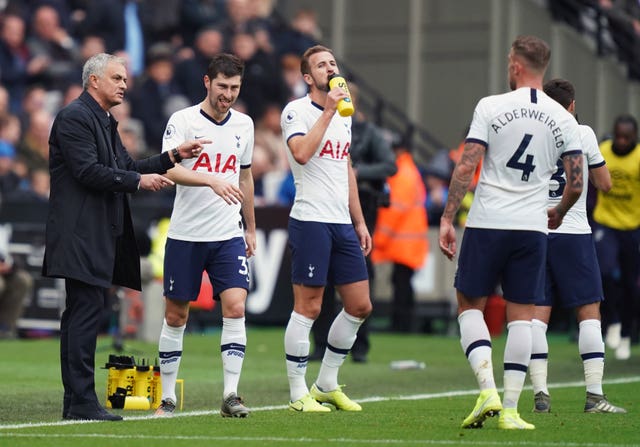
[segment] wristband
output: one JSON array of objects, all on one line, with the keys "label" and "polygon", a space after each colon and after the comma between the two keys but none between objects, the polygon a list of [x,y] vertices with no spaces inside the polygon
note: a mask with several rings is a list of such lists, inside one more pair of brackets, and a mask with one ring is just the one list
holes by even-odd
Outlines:
[{"label": "wristband", "polygon": [[181,157],[177,148],[173,148],[171,151],[175,161],[175,163],[178,163],[182,161],[182,157]]}]

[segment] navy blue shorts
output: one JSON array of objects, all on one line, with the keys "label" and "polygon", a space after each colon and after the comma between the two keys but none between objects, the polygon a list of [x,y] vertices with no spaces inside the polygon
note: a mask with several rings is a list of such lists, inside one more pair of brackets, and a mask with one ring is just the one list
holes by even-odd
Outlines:
[{"label": "navy blue shorts", "polygon": [[358,239],[352,224],[334,224],[309,221],[301,221],[289,218],[289,245],[292,255],[292,283],[310,286],[325,286],[328,281],[335,285],[348,284],[368,279],[368,275],[364,256]]},{"label": "navy blue shorts", "polygon": [[219,299],[219,294],[228,288],[241,288],[249,290],[250,280],[244,238],[238,237],[226,241],[210,242],[196,242],[176,240],[168,238],[165,246],[164,267],[164,295],[171,299],[187,301],[195,301],[199,294],[202,281],[202,271],[207,272],[214,291],[214,298]]},{"label": "navy blue shorts", "polygon": [[544,297],[545,268],[547,237],[544,233],[535,231],[524,231],[466,228],[463,236],[454,283],[455,288],[471,299],[487,296],[495,292],[497,285],[501,282],[504,298],[509,301],[524,304],[531,304],[541,301]]},{"label": "navy blue shorts", "polygon": [[557,305],[569,308],[574,308],[578,306],[603,301],[602,283],[592,234],[553,234],[548,235],[545,298],[543,302],[536,304],[548,306]]}]

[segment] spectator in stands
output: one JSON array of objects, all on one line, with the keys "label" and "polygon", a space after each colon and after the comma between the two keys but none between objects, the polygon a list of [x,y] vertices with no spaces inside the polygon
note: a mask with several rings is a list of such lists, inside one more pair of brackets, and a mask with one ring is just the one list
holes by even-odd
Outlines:
[{"label": "spectator in stands", "polygon": [[196,34],[192,56],[181,61],[176,65],[175,74],[175,78],[178,85],[185,94],[190,102],[194,104],[199,102],[205,97],[207,93],[204,85],[202,73],[206,73],[209,64],[212,58],[223,50],[224,39],[222,33],[217,28],[211,27],[205,27]]},{"label": "spectator in stands", "polygon": [[25,22],[23,18],[17,15],[7,14],[2,19],[2,29],[0,33],[0,83],[9,91],[10,99],[10,109],[12,113],[17,113],[29,82],[43,70],[47,63],[47,58],[43,56],[33,57],[25,42]]},{"label": "spectator in stands", "polygon": [[254,196],[255,206],[262,206],[267,205],[264,188],[264,179],[265,175],[274,169],[270,159],[266,148],[258,142],[255,142],[253,152],[251,166],[251,172],[254,183]]},{"label": "spectator in stands", "polygon": [[0,86],[0,118],[10,115],[10,98],[8,90],[1,85]]},{"label": "spectator in stands", "polygon": [[24,160],[18,158],[16,154],[18,145],[21,139],[22,134],[18,117],[14,115],[7,115],[0,118],[0,199],[6,198],[7,195],[18,189],[28,187],[28,178],[29,172]]},{"label": "spectator in stands", "polygon": [[263,113],[256,122],[254,135],[255,143],[252,166],[252,170],[258,177],[254,177],[258,205],[271,205],[278,202],[278,190],[289,169],[289,165],[286,156],[286,148],[281,136],[280,118],[281,108],[278,104],[267,104]]},{"label": "spectator in stands", "polygon": [[390,329],[395,332],[407,332],[411,330],[411,323],[415,308],[415,296],[411,281],[415,271],[424,264],[428,251],[428,241],[427,236],[428,224],[425,206],[426,192],[422,177],[414,161],[408,146],[400,141],[393,145],[396,156],[397,173],[388,179],[390,190],[390,205],[379,210],[371,258],[374,263],[393,262],[392,282],[393,288],[393,298]]},{"label": "spectator in stands", "polygon": [[17,338],[17,322],[22,314],[24,306],[33,289],[33,279],[30,273],[14,264],[8,250],[8,238],[5,231],[3,232],[0,242],[0,339]]},{"label": "spectator in stands", "polygon": [[322,40],[322,33],[317,22],[317,15],[315,11],[303,7],[296,12],[289,26],[285,26],[275,32],[273,37],[276,53],[281,56],[288,54],[292,54],[299,57],[305,50],[305,49]]},{"label": "spectator in stands", "polygon": [[427,196],[425,205],[427,212],[427,218],[430,225],[434,226],[438,226],[448,195],[448,186],[454,165],[449,156],[449,151],[445,149],[441,149],[435,154],[424,168],[423,173],[423,180],[425,184]]},{"label": "spectator in stands", "polygon": [[[29,170],[23,160],[16,158],[17,147],[22,138],[22,130],[20,127],[20,121],[16,115],[8,115],[0,119],[0,144],[8,145],[3,151],[6,157],[10,157],[10,170],[3,174],[4,179],[0,180],[0,192],[6,194],[19,188],[24,188],[28,186],[29,182]],[[4,160],[6,165],[8,160]]]},{"label": "spectator in stands", "polygon": [[[606,14],[609,22],[610,30],[613,39],[617,45],[619,54],[622,60],[628,64],[628,74],[631,79],[640,80],[640,3],[636,0],[613,0],[611,7],[606,8]],[[607,0],[606,4],[611,4],[611,0]]]},{"label": "spectator in stands", "polygon": [[87,60],[96,55],[102,53],[106,52],[106,46],[105,41],[102,37],[95,35],[90,34],[83,37],[81,44],[79,55],[79,66],[82,67]]},{"label": "spectator in stands", "polygon": [[[4,200],[6,195],[17,189],[20,185],[21,179],[14,170],[13,167],[15,155],[15,148],[10,144],[2,139],[1,133],[0,135],[0,201]],[[5,124],[2,122],[8,118],[0,118],[0,129]]]},{"label": "spectator in stands", "polygon": [[44,57],[47,61],[43,70],[39,72],[38,79],[49,89],[62,89],[74,77],[76,68],[74,64],[79,55],[79,48],[76,42],[61,25],[58,13],[52,6],[44,5],[37,8],[34,13],[32,26],[34,31],[27,40],[29,50],[34,57]]},{"label": "spectator in stands", "polygon": [[554,20],[561,21],[566,23],[580,32],[584,29],[581,17],[582,11],[589,1],[579,0],[552,0],[547,2],[548,7]]},{"label": "spectator in stands", "polygon": [[307,92],[307,86],[299,70],[301,60],[299,56],[291,53],[287,53],[282,56],[280,61],[283,78],[288,89],[289,98],[287,99],[292,100],[304,96]]},{"label": "spectator in stands", "polygon": [[149,50],[147,56],[145,75],[134,88],[130,95],[131,109],[131,115],[143,122],[146,143],[150,151],[158,154],[162,146],[162,138],[168,118],[176,110],[168,110],[172,100],[177,96],[183,97],[182,91],[174,77],[173,49],[168,43],[160,42],[152,46]]},{"label": "spectator in stands", "polygon": [[225,0],[183,0],[180,7],[181,29],[184,45],[189,46],[194,45],[195,40],[199,32],[206,27],[217,26],[226,17]]},{"label": "spectator in stands", "polygon": [[131,116],[131,109],[130,102],[125,99],[122,103],[112,108],[111,111],[114,117],[119,122],[118,131],[125,147],[134,159],[140,159],[153,154],[148,152],[144,135],[144,126],[141,121]]},{"label": "spectator in stands", "polygon": [[289,164],[286,155],[286,146],[282,140],[281,133],[280,117],[281,109],[280,105],[276,103],[268,103],[265,107],[262,114],[258,117],[255,127],[255,140],[265,147],[271,164],[274,170],[281,172],[286,172],[289,168]]},{"label": "spectator in stands", "polygon": [[20,125],[23,130],[27,129],[29,125],[29,121],[31,114],[39,110],[46,110],[48,106],[48,91],[40,84],[35,84],[28,87],[22,100],[20,112],[19,113]]},{"label": "spectator in stands", "polygon": [[247,33],[253,35],[260,25],[260,21],[256,19],[250,0],[226,0],[225,5],[225,18],[220,25],[222,32],[226,40],[225,48],[231,49],[232,45],[231,41],[234,36],[239,33]]},{"label": "spectator in stands", "polygon": [[50,113],[43,109],[32,112],[29,118],[29,124],[23,135],[18,147],[18,154],[26,163],[29,171],[39,168],[47,169],[49,161],[49,146],[48,142],[51,126],[53,119]]},{"label": "spectator in stands", "polygon": [[28,203],[39,203],[46,206],[48,202],[50,187],[50,177],[48,168],[44,167],[39,167],[29,171],[28,180],[22,183],[20,187],[7,194],[6,199],[8,203],[14,205]]},{"label": "spectator in stands", "polygon": [[63,94],[62,103],[62,107],[68,104],[75,99],[79,97],[83,90],[82,85],[80,84],[73,83],[68,85]]},{"label": "spectator in stands", "polygon": [[107,52],[112,53],[125,50],[128,56],[129,70],[133,76],[140,76],[144,70],[146,48],[151,44],[145,38],[145,25],[142,19],[146,16],[146,9],[158,6],[150,5],[148,1],[125,0],[93,0],[87,4],[86,17],[83,23],[83,29],[86,35],[90,33],[102,37],[106,45]]},{"label": "spectator in stands", "polygon": [[253,34],[248,32],[237,32],[232,39],[232,52],[242,59],[245,63],[245,73],[239,98],[247,105],[248,113],[255,121],[261,115],[268,104],[275,103],[283,107],[287,99],[288,93],[280,68],[268,54],[258,47],[257,42]]}]

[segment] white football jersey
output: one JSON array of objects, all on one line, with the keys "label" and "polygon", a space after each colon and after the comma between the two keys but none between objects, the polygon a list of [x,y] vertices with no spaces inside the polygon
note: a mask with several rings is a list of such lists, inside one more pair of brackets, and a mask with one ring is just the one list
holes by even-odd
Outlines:
[{"label": "white football jersey", "polygon": [[[297,163],[288,149],[287,154],[294,179],[296,193],[290,216],[298,220],[331,223],[350,223],[348,174],[349,150],[351,142],[351,117],[342,117],[336,112],[316,151],[310,160],[304,165]],[[322,113],[323,107],[313,102],[308,95],[291,102],[284,109],[281,116],[281,126],[285,142],[295,135],[307,135]]]},{"label": "white football jersey", "polygon": [[[170,150],[191,139],[205,139],[213,142],[205,145],[199,157],[181,161],[181,167],[205,174],[217,176],[238,187],[240,169],[250,168],[254,143],[254,123],[248,115],[231,109],[223,122],[218,122],[201,110],[200,105],[195,105],[175,112],[170,118],[164,134],[163,151]],[[209,187],[199,187],[176,185],[176,194],[168,232],[168,238],[186,241],[206,242],[221,241],[244,235],[240,212],[241,204],[228,204]]]},{"label": "white football jersey", "polygon": [[466,225],[477,228],[538,231],[548,233],[547,207],[550,177],[556,166],[556,161],[564,154],[582,152],[578,125],[574,117],[559,104],[540,90],[524,87],[508,93],[485,97],[478,102],[466,141],[479,143],[487,147],[479,180]]},{"label": "white football jersey", "polygon": [[[564,217],[561,226],[555,230],[550,230],[550,232],[557,233],[586,234],[591,233],[591,228],[587,219],[586,206],[589,178],[589,169],[597,168],[605,165],[605,161],[599,149],[597,138],[593,130],[588,125],[579,125],[582,144],[583,156],[583,173],[584,185],[583,190],[578,200],[568,211]],[[566,175],[562,160],[558,160],[556,169],[551,178],[549,186],[549,200],[548,207],[554,207],[559,203],[566,183]]]}]

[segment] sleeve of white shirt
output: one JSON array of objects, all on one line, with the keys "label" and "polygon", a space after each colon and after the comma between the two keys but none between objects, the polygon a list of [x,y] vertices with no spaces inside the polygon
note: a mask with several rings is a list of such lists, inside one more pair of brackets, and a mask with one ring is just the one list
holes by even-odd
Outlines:
[{"label": "sleeve of white shirt", "polygon": [[583,146],[582,151],[586,154],[588,166],[601,166],[605,160],[600,151],[598,143],[597,138],[594,132],[591,128],[587,126],[583,126]]},{"label": "sleeve of white shirt", "polygon": [[185,141],[186,141],[185,135],[184,114],[178,112],[173,113],[167,124],[163,137],[162,151],[164,152],[177,147]]},{"label": "sleeve of white shirt", "polygon": [[563,126],[564,140],[564,147],[560,147],[560,152],[557,157],[560,158],[567,152],[584,152],[582,145],[582,138],[580,138],[580,127],[575,119],[572,115],[567,112],[571,118],[565,121],[566,125]]},{"label": "sleeve of white shirt", "polygon": [[240,166],[250,166],[252,163],[252,157],[254,146],[254,125],[252,120],[248,133],[247,137],[247,141],[245,149],[240,159]]},{"label": "sleeve of white shirt", "polygon": [[285,143],[287,143],[291,136],[298,135],[305,135],[308,131],[308,127],[301,113],[292,106],[290,103],[283,111],[281,117],[281,125]]},{"label": "sleeve of white shirt", "polygon": [[488,112],[488,102],[487,98],[483,98],[478,103],[475,108],[472,121],[469,132],[466,139],[471,139],[481,141],[488,145],[489,137],[488,133],[489,131],[489,126],[488,117],[492,116]]}]

